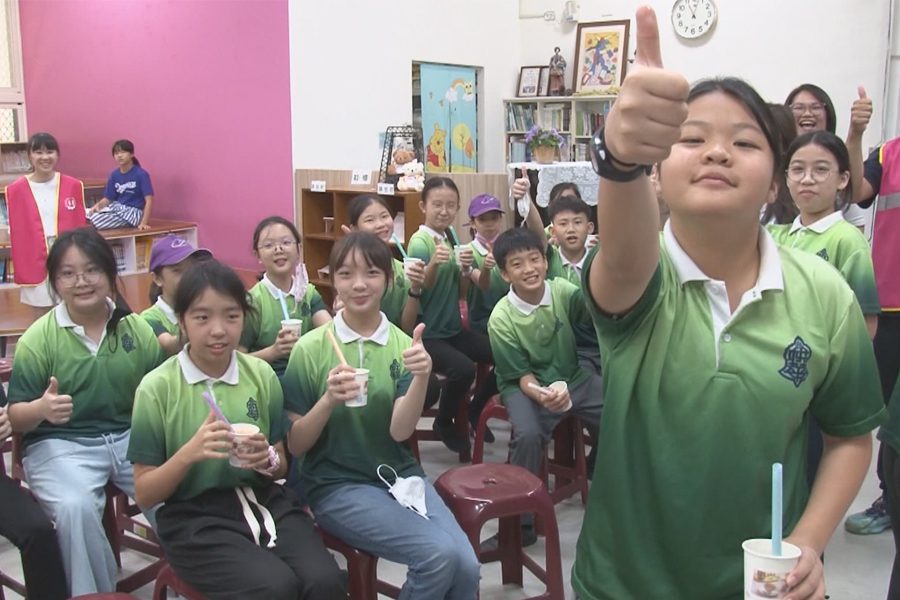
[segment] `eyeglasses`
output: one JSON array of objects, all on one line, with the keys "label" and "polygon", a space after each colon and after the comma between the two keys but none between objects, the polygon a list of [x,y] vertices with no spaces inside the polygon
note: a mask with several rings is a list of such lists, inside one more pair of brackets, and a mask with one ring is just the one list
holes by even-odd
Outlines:
[{"label": "eyeglasses", "polygon": [[57,282],[61,284],[65,287],[73,287],[77,285],[79,277],[88,285],[93,285],[99,282],[103,275],[103,271],[96,267],[89,267],[81,272],[77,272],[69,270],[62,271],[57,276]]},{"label": "eyeglasses", "polygon": [[824,166],[814,166],[809,168],[797,165],[789,168],[786,172],[787,178],[792,181],[799,183],[805,178],[808,173],[814,182],[819,183],[826,181],[834,171],[830,167]]},{"label": "eyeglasses", "polygon": [[286,238],[279,241],[271,242],[267,242],[263,243],[258,246],[258,250],[263,250],[267,252],[273,252],[277,246],[283,249],[291,247],[293,245],[297,245],[298,243],[295,239],[291,238]]},{"label": "eyeglasses", "polygon": [[802,103],[792,103],[790,108],[794,114],[798,115],[803,114],[808,111],[812,113],[825,113],[825,105],[821,103],[812,103],[808,104]]}]

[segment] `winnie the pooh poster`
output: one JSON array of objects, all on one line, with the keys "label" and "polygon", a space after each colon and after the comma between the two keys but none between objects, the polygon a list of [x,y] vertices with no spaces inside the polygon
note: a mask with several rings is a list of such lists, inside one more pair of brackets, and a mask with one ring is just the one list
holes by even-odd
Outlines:
[{"label": "winnie the pooh poster", "polygon": [[445,65],[421,63],[421,103],[423,136],[426,141],[426,171],[432,173],[450,173],[475,172],[477,168],[477,125],[475,68]]}]

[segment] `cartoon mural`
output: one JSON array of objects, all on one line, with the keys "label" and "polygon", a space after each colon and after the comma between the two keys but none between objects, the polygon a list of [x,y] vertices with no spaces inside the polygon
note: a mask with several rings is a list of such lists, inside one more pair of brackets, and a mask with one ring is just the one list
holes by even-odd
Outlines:
[{"label": "cartoon mural", "polygon": [[425,171],[433,173],[475,172],[477,168],[477,121],[475,75],[475,68],[422,63],[420,71],[423,133],[427,139]]}]

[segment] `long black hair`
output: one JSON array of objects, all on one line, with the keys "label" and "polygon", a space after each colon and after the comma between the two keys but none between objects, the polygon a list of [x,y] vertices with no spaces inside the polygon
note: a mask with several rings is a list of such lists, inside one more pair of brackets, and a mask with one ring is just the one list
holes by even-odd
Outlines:
[{"label": "long black hair", "polygon": [[368,193],[356,196],[352,198],[348,205],[348,221],[351,226],[356,226],[364,211],[370,206],[377,203],[383,207],[393,216],[391,209],[387,202],[381,197],[375,194]]},{"label": "long black hair", "polygon": [[333,279],[339,268],[347,261],[354,250],[359,251],[368,266],[376,268],[384,273],[386,291],[393,282],[393,257],[389,248],[382,240],[373,234],[366,232],[353,232],[341,238],[334,246],[330,254],[329,263],[330,272]]},{"label": "long black hair", "polygon": [[819,86],[809,83],[805,83],[791,90],[785,101],[785,106],[790,107],[797,95],[801,92],[806,92],[810,94],[823,104],[826,116],[826,128],[830,133],[835,133],[836,129],[836,112],[832,101],[829,95]]},{"label": "long black hair", "polygon": [[194,301],[204,293],[207,289],[211,289],[222,295],[232,299],[238,304],[244,314],[245,318],[255,311],[249,301],[243,282],[234,270],[213,258],[209,258],[202,261],[193,262],[184,272],[175,291],[173,310],[180,319],[185,315]]},{"label": "long black hair", "polygon": [[[761,223],[765,225],[771,222],[778,224],[791,224],[798,215],[799,211],[794,203],[787,185],[785,173],[786,166],[783,161],[776,176],[778,189],[774,202],[767,204],[761,218]],[[796,123],[792,111],[784,105],[773,103],[768,104],[776,126],[781,136],[781,155],[784,156],[789,146],[796,138]]]},{"label": "long black hair", "polygon": [[46,267],[50,284],[54,292],[59,296],[56,284],[64,255],[70,248],[75,247],[83,254],[102,272],[114,294],[115,309],[107,324],[107,338],[114,353],[118,345],[117,326],[120,320],[132,312],[124,298],[120,293],[117,286],[118,279],[116,258],[111,246],[93,227],[84,227],[67,231],[59,235],[55,242],[51,247],[46,262]]}]

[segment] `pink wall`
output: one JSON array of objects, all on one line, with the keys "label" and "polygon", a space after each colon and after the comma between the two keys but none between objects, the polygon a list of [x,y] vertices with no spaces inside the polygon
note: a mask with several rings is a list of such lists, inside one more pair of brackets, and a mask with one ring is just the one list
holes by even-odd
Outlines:
[{"label": "pink wall", "polygon": [[230,265],[249,267],[256,264],[249,251],[254,224],[270,213],[293,217],[292,180],[288,0],[20,0],[20,7],[28,132],[47,130],[59,139],[62,153],[60,170],[78,177],[106,177],[115,166],[110,154],[112,142],[121,137],[132,139],[143,166],[151,173],[156,193],[153,216],[194,221],[199,223],[200,242]]}]

